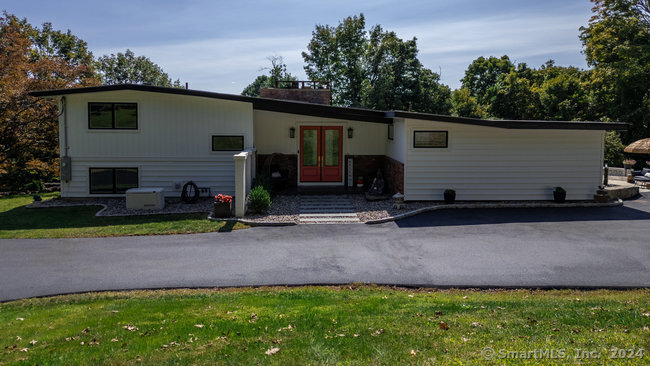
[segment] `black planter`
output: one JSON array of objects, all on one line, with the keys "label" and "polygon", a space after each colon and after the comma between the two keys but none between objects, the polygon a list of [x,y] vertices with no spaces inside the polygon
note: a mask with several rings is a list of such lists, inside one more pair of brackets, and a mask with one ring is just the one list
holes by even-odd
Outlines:
[{"label": "black planter", "polygon": [[231,202],[214,202],[213,217],[218,218],[227,218],[232,216],[232,209]]},{"label": "black planter", "polygon": [[456,193],[454,192],[444,192],[444,200],[445,204],[453,204],[455,201]]},{"label": "black planter", "polygon": [[553,192],[554,200],[557,203],[564,203],[566,199],[566,192],[561,192],[555,191]]}]

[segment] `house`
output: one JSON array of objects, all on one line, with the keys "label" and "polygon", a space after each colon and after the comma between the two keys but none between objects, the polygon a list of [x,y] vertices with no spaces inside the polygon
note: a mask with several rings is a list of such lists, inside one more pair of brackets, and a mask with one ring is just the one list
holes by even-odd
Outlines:
[{"label": "house", "polygon": [[[567,189],[567,200],[592,199],[601,181],[605,130],[627,130],[625,123],[485,120],[401,111],[383,111],[328,106],[329,89],[321,86],[309,87],[304,84],[296,90],[273,89],[259,98],[202,91],[141,85],[117,85],[33,92],[32,95],[58,101],[60,109],[60,148],[62,159],[61,197],[89,197],[120,196],[130,187],[163,187],[167,197],[179,197],[184,182],[193,181],[215,193],[245,195],[255,174],[272,170],[281,175],[289,186],[353,188],[357,177],[363,177],[366,187],[381,167],[389,192],[402,192],[407,200],[441,200],[444,189],[455,189],[459,200],[550,200],[555,185]],[[237,160],[244,161],[238,171]],[[315,102],[284,100],[288,98]]]}]

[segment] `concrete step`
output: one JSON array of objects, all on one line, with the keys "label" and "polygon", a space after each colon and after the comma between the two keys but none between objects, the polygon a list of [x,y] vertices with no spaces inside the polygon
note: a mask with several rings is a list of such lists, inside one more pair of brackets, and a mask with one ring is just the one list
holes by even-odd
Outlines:
[{"label": "concrete step", "polygon": [[306,217],[351,217],[358,218],[356,213],[334,213],[330,214],[326,213],[302,213],[299,215],[301,218]]}]

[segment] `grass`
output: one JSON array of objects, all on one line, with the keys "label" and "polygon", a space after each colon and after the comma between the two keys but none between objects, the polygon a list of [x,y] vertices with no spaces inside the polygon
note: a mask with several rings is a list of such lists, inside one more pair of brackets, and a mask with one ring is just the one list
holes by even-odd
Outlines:
[{"label": "grass", "polygon": [[[228,364],[239,365],[262,364],[293,365],[318,364],[493,364],[514,363],[573,364],[578,349],[593,357],[578,360],[586,364],[648,364],[648,352],[650,345],[649,290],[615,291],[580,291],[564,290],[542,291],[514,290],[475,291],[467,290],[417,290],[353,285],[342,287],[320,287],[112,292],[83,294],[23,300],[0,304],[0,364],[149,364]],[[488,346],[499,354],[540,350],[564,350],[566,358],[518,359],[514,358],[485,360],[481,352]],[[623,349],[617,356],[631,353],[631,358],[611,358],[612,349]]]},{"label": "grass", "polygon": [[[17,196],[8,196],[0,198],[0,238],[46,238],[69,237],[95,237],[141,235],[181,234],[223,231],[229,231],[248,227],[242,224],[222,221],[208,221],[204,213],[116,217],[96,217],[95,213],[100,210],[101,206],[84,206],[49,208],[29,209],[24,206],[32,202],[33,198],[27,194]],[[58,197],[58,192],[41,195],[45,199]]]}]

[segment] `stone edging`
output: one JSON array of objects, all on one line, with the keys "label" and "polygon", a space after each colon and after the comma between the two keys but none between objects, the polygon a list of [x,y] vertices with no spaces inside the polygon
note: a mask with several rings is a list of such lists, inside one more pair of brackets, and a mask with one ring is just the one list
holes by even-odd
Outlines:
[{"label": "stone edging", "polygon": [[251,226],[294,226],[298,224],[292,221],[290,222],[262,222],[250,220],[246,220],[245,218],[216,218],[212,217],[212,213],[210,213],[207,218],[208,220],[213,221],[239,222],[240,223]]},{"label": "stone edging", "polygon": [[595,207],[618,207],[623,205],[623,201],[619,198],[617,201],[606,203],[588,202],[566,203],[534,202],[536,203],[475,203],[453,204],[444,204],[426,207],[415,210],[398,215],[380,219],[366,221],[365,223],[370,225],[384,223],[401,219],[417,215],[418,214],[445,209],[459,209],[482,208],[540,208]]}]

